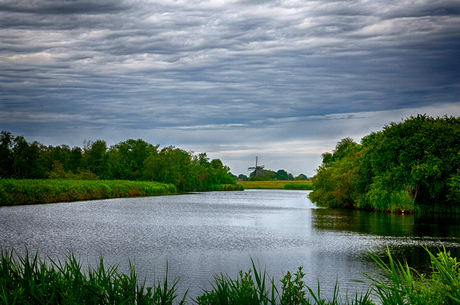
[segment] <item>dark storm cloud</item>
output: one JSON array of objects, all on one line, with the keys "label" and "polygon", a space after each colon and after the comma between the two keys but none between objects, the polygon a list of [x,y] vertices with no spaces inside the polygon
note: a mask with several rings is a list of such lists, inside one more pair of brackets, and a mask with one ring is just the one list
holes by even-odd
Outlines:
[{"label": "dark storm cloud", "polygon": [[103,14],[119,12],[126,9],[126,5],[122,5],[120,1],[112,0],[83,1],[67,0],[27,1],[23,0],[13,0],[9,1],[3,1],[0,5],[0,10],[5,12],[16,13],[25,13],[38,15],[47,14],[63,15],[78,14],[98,14],[103,13]]},{"label": "dark storm cloud", "polygon": [[110,144],[132,137],[144,139],[153,143],[169,144],[226,157],[229,164],[239,164],[238,158],[252,158],[259,148],[274,159],[312,158],[315,168],[321,152],[330,149],[343,136],[360,137],[390,122],[422,111],[434,114],[458,115],[460,83],[460,1],[263,1],[256,0],[234,1],[62,1],[4,1],[0,3],[0,128],[55,145],[66,143],[80,146],[83,139],[103,138]]}]

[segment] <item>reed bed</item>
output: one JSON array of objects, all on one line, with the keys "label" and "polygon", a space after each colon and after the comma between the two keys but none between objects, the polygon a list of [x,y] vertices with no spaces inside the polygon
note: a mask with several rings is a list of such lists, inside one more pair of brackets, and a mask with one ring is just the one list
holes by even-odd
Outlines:
[{"label": "reed bed", "polygon": [[210,185],[207,189],[207,191],[243,191],[244,189],[242,185],[234,184],[212,184],[214,185]]},{"label": "reed bed", "polygon": [[[210,290],[203,290],[202,294],[191,300],[194,304],[205,305],[244,304],[283,305],[371,305],[376,303],[384,305],[431,304],[460,304],[460,285],[459,263],[443,248],[435,255],[426,248],[430,256],[432,273],[427,276],[393,258],[388,249],[388,264],[373,253],[369,254],[375,262],[376,274],[371,275],[367,274],[369,289],[350,297],[346,294],[344,298],[339,295],[339,285],[336,283],[333,295],[328,299],[322,298],[320,285],[314,290],[304,283],[303,278],[305,274],[301,266],[293,275],[288,270],[278,286],[252,259],[252,269],[246,272],[240,271],[236,279],[223,275],[215,276]],[[137,277],[134,266],[130,264],[130,274],[118,273],[117,265],[106,267],[102,258],[96,267],[83,272],[82,266],[71,253],[63,262],[39,258],[38,254],[31,256],[26,252],[24,257],[19,256],[13,251],[0,250],[0,304],[186,304],[187,291],[180,299],[177,293],[179,279],[168,280],[168,270],[165,277],[151,286],[146,286],[145,280],[141,282]]]},{"label": "reed bed", "polygon": [[[311,181],[299,180],[263,180],[261,181],[237,181],[237,185],[241,185],[245,188],[243,189],[286,189],[285,186],[287,185],[291,185],[294,187],[298,186],[311,185]],[[293,189],[295,188],[290,188]]]},{"label": "reed bed", "polygon": [[0,179],[0,205],[12,205],[31,204],[91,200],[115,198],[175,194],[177,191],[174,185],[155,182],[143,181],[109,180],[58,180],[50,179],[46,180],[8,179]]},{"label": "reed bed", "polygon": [[285,184],[284,187],[284,189],[289,190],[312,190],[312,184]]}]

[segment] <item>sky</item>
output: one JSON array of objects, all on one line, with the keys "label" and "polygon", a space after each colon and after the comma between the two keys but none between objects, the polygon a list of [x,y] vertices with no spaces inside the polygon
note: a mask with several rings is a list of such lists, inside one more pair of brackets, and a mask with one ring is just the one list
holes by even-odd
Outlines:
[{"label": "sky", "polygon": [[265,0],[217,1],[183,0],[0,0],[0,129],[48,145],[83,146],[84,141],[105,140],[109,146],[130,139],[141,139],[161,147],[172,145],[194,153],[206,152],[209,158],[219,158],[236,174],[249,174],[247,167],[254,165],[256,156],[265,168],[273,170],[283,169],[295,175],[302,173],[312,177],[322,160],[321,153],[332,151],[341,138],[350,137],[356,141],[373,131],[379,131],[387,124],[420,114],[434,116],[460,116],[460,0],[285,0],[273,1]]}]

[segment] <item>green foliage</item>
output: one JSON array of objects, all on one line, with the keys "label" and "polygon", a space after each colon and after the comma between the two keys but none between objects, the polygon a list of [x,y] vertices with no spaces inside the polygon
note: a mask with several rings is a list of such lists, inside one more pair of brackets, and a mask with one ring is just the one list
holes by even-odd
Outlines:
[{"label": "green foliage", "polygon": [[[306,175],[302,174],[294,178],[294,176],[283,169],[281,169],[275,172],[275,171],[267,169],[263,169],[263,176],[259,176],[255,177],[254,172],[250,173],[249,181],[261,181],[280,180],[284,181],[285,180],[306,180],[308,179]],[[243,179],[240,181],[247,181],[244,174],[237,177]]]},{"label": "green foliage", "polygon": [[337,156],[333,155],[330,165],[324,164],[317,170],[317,174],[312,179],[312,184],[313,192],[308,195],[310,199],[318,204],[333,207],[353,207],[357,196],[356,189],[356,185],[358,177],[358,168],[355,164],[359,164],[362,153],[360,145],[352,144],[347,140],[347,148],[346,150],[341,142],[338,143],[336,151],[341,153]]},{"label": "green foliage", "polygon": [[[152,287],[146,287],[144,283],[139,282],[133,265],[129,265],[131,270],[129,275],[118,272],[116,265],[106,268],[102,258],[96,268],[89,267],[86,273],[82,271],[82,266],[72,254],[67,255],[65,262],[40,259],[37,252],[32,258],[28,253],[23,257],[15,255],[14,251],[8,251],[2,250],[0,254],[0,304],[70,304],[166,304],[172,304],[177,297],[177,287],[178,279],[168,284],[167,273],[163,281]],[[177,304],[185,304],[185,296]]]},{"label": "green foliage", "polygon": [[244,189],[245,188],[241,185],[237,184],[212,184],[214,185],[210,185],[207,189],[207,191],[243,191]]},{"label": "green foliage", "polygon": [[338,143],[333,153],[323,153],[323,164],[318,168],[317,173],[313,179],[313,192],[309,195],[313,201],[321,205],[336,207],[347,207],[380,210],[385,211],[415,211],[419,210],[430,211],[454,211],[459,204],[460,181],[457,177],[460,166],[460,119],[451,117],[434,118],[424,115],[420,115],[406,119],[400,123],[392,123],[384,127],[382,131],[372,133],[362,139],[361,144],[354,143],[350,138],[344,139]]},{"label": "green foliage", "polygon": [[289,190],[312,190],[312,185],[310,184],[285,184],[284,187],[284,189]]},{"label": "green foliage", "polygon": [[[285,187],[285,185],[291,185],[291,189],[297,189],[297,185],[300,185],[300,189],[311,187],[311,182],[307,181],[299,181],[277,180],[263,180],[261,181],[238,181],[237,184],[243,186],[245,190],[246,189],[290,189]],[[305,185],[310,185],[306,187]]]},{"label": "green foliage", "polygon": [[365,201],[368,202],[368,206],[372,205],[375,208],[380,211],[395,212],[414,211],[414,200],[407,192],[403,190],[395,191],[388,191],[385,185],[382,181],[384,177],[376,176],[373,183],[370,186],[370,188],[366,195]]},{"label": "green foliage", "polygon": [[280,305],[288,305],[292,304],[299,305],[308,304],[306,297],[306,292],[305,290],[306,286],[304,282],[303,283],[303,278],[306,274],[302,272],[303,267],[299,267],[293,278],[290,272],[288,271],[281,281],[282,285],[282,292],[280,300]]},{"label": "green foliage", "polygon": [[300,174],[293,179],[295,180],[308,180],[308,177],[304,174]]},{"label": "green foliage", "polygon": [[91,200],[113,198],[160,195],[177,193],[174,185],[147,181],[141,182],[114,180],[95,181],[85,180],[56,180],[0,179],[0,205],[8,205],[31,204],[86,200]]},{"label": "green foliage", "polygon": [[373,290],[380,299],[382,304],[398,304],[402,305],[407,304],[419,305],[430,304],[460,304],[460,263],[457,262],[457,258],[453,258],[444,248],[435,255],[425,248],[431,259],[431,267],[432,271],[429,276],[422,274],[411,268],[407,264],[394,259],[387,248],[387,253],[390,263],[386,263],[374,253],[369,254],[376,263],[379,276],[375,278],[366,274],[366,277],[371,280]]},{"label": "green foliage", "polygon": [[77,147],[71,148],[65,145],[48,147],[36,142],[30,144],[21,136],[14,137],[10,132],[2,131],[0,135],[0,178],[33,179],[46,179],[93,180],[97,179],[112,180],[153,181],[175,185],[179,191],[202,191],[220,189],[233,189],[227,186],[215,187],[219,184],[229,184],[236,185],[235,179],[228,168],[218,159],[209,160],[205,152],[197,156],[192,153],[170,146],[159,149],[159,145],[152,145],[140,139],[136,140],[130,139],[108,147],[105,141],[85,141],[83,149]]},{"label": "green foliage", "polygon": [[[338,305],[342,304],[369,305],[375,304],[370,295],[378,299],[378,304],[391,305],[460,304],[460,263],[443,248],[435,255],[425,248],[431,259],[431,274],[424,274],[393,258],[387,248],[388,263],[374,253],[368,253],[375,263],[375,275],[364,274],[369,282],[357,281],[370,285],[370,289],[351,298],[347,295],[343,298],[339,296],[339,287],[336,282],[331,300],[321,298],[321,287],[319,281],[316,292],[303,281],[305,274],[300,266],[294,275],[287,271],[281,280],[281,287],[278,289],[273,278],[267,282],[268,276],[265,271],[261,272],[252,259],[252,268],[245,272],[239,271],[236,280],[222,274],[214,277],[211,290],[204,290],[202,294],[196,297],[193,302],[201,305],[246,304],[315,305]],[[153,286],[146,286],[145,281],[139,281],[134,266],[130,264],[130,274],[119,273],[117,265],[105,267],[102,257],[95,268],[89,267],[87,271],[83,272],[81,263],[70,253],[64,261],[43,260],[37,254],[30,256],[27,251],[23,257],[12,251],[0,250],[0,304],[174,304],[185,304],[186,293],[179,301],[177,293],[179,279],[168,281],[168,267],[164,279]]]}]

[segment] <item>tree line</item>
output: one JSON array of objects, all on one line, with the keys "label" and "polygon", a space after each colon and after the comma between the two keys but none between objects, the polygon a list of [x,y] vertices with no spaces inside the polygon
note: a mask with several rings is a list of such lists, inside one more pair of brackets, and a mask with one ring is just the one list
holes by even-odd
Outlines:
[{"label": "tree line", "polygon": [[209,159],[206,153],[195,154],[172,146],[164,147],[160,149],[159,145],[153,145],[142,140],[129,139],[109,147],[104,140],[85,141],[83,147],[70,147],[66,145],[54,146],[47,146],[35,141],[31,143],[27,142],[23,136],[15,136],[7,131],[1,131],[0,136],[0,178],[27,179],[71,179],[88,180],[93,179],[116,180],[151,181],[173,184],[181,191],[202,191],[211,189],[218,184],[235,184],[235,180],[228,166],[224,165],[220,159]]},{"label": "tree line", "polygon": [[255,176],[255,172],[251,172],[249,176],[249,177],[243,174],[238,175],[238,180],[245,181],[259,181],[280,180],[308,180],[308,177],[304,174],[298,174],[300,175],[294,177],[292,174],[283,169],[280,169],[276,172],[272,170],[264,169],[263,172],[263,176]]},{"label": "tree line", "polygon": [[313,191],[308,195],[312,201],[321,205],[387,211],[419,211],[460,212],[460,118],[444,116],[435,118],[424,115],[412,116],[399,123],[391,123],[385,126],[382,131],[374,132],[366,136],[358,144],[350,138],[345,138],[338,142],[333,153],[324,153],[322,163],[317,170],[317,174],[312,179]]}]

